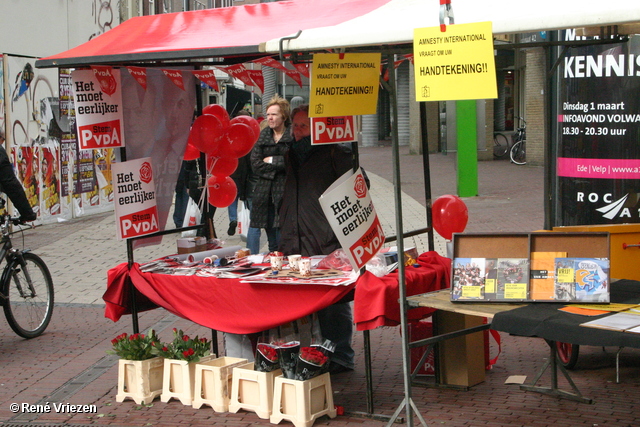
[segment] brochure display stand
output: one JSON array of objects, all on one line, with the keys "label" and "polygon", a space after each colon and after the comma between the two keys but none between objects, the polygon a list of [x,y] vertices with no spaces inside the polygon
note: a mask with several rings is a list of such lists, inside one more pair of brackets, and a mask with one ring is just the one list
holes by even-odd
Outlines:
[{"label": "brochure display stand", "polygon": [[453,234],[451,302],[559,302],[608,303],[610,290],[609,257],[609,232],[578,232],[568,233],[532,232],[528,233],[497,233]]}]

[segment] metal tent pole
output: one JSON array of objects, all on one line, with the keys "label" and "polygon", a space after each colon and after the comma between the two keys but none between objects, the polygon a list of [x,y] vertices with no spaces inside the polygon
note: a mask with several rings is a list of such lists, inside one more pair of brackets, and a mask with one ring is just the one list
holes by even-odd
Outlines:
[{"label": "metal tent pole", "polygon": [[[389,78],[388,86],[391,108],[391,125],[392,151],[394,174],[394,193],[396,217],[397,250],[399,259],[403,259],[404,249],[404,242],[402,212],[400,164],[398,136],[398,118],[395,73],[394,54],[387,54],[387,66]],[[412,427],[413,423],[412,409],[420,420],[422,424],[426,427],[426,423],[416,408],[411,395],[411,372],[409,341],[407,317],[405,264],[399,261],[398,266],[400,315],[401,319],[402,352],[403,362],[403,373],[405,397],[387,425],[391,427],[404,407],[406,414],[407,426]]]},{"label": "metal tent pole", "polygon": [[435,251],[435,246],[432,225],[432,199],[430,173],[427,120],[426,103],[421,101],[419,105],[420,111],[421,145],[423,161],[423,172],[426,207],[426,216],[428,228],[428,245],[429,251]]}]

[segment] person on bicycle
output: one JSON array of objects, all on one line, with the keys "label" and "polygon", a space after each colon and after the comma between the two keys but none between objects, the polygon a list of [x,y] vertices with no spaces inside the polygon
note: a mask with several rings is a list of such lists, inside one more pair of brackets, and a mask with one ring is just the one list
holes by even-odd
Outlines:
[{"label": "person on bicycle", "polygon": [[23,188],[20,182],[17,178],[14,171],[8,155],[4,147],[5,140],[4,131],[0,128],[0,192],[5,192],[20,214],[21,222],[29,222],[37,219],[37,215],[33,210],[27,198]]}]

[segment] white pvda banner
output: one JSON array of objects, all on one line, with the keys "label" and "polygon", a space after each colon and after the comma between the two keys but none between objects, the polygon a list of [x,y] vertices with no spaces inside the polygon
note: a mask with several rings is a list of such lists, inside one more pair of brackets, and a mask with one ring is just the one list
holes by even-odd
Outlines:
[{"label": "white pvda banner", "polygon": [[356,173],[349,171],[335,181],[322,195],[319,199],[320,204],[328,221],[342,246],[350,261],[354,270],[360,270],[382,247],[385,240],[384,232],[372,202],[362,171],[360,170]]},{"label": "white pvda banner", "polygon": [[158,211],[156,203],[156,195],[151,158],[143,158],[120,163],[116,163],[112,166],[114,191],[114,207],[116,218],[116,224],[119,240],[145,235],[159,231],[159,225]]},{"label": "white pvda banner", "polygon": [[123,115],[122,88],[120,70],[109,67],[92,67],[92,70],[76,70],[72,72],[72,84],[75,106],[79,147],[81,150],[125,147]]}]

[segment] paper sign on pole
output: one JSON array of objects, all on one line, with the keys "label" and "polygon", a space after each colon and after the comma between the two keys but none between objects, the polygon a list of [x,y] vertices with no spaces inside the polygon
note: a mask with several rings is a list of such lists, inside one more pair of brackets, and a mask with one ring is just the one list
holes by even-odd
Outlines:
[{"label": "paper sign on pole", "polygon": [[344,54],[314,54],[311,75],[311,83],[309,107],[309,117],[321,117],[376,114],[379,83],[381,53],[366,53],[362,54],[346,53]]},{"label": "paper sign on pole", "polygon": [[435,101],[497,98],[497,86],[491,21],[478,23],[446,25],[446,32],[442,32],[439,27],[420,28],[414,30],[414,61],[416,101]]},{"label": "paper sign on pole", "polygon": [[355,173],[349,171],[339,178],[323,193],[319,199],[320,204],[327,219],[349,259],[354,270],[360,270],[382,247],[385,240],[384,233],[371,199],[362,171]]},{"label": "paper sign on pole", "polygon": [[113,148],[125,146],[123,117],[121,81],[120,70],[109,67],[94,67],[90,70],[76,70],[72,72],[72,84],[76,112],[77,132],[80,150]]},{"label": "paper sign on pole", "polygon": [[119,240],[150,234],[159,231],[158,212],[156,202],[156,195],[151,157],[138,159],[119,163],[112,164],[114,195],[114,209],[116,217],[116,223]]},{"label": "paper sign on pole", "polygon": [[352,142],[357,140],[358,130],[357,121],[354,116],[343,116],[339,117],[330,117],[310,118],[311,130],[311,145],[321,145]]}]

